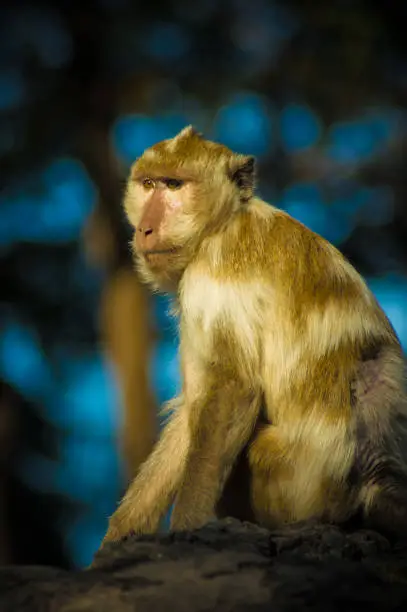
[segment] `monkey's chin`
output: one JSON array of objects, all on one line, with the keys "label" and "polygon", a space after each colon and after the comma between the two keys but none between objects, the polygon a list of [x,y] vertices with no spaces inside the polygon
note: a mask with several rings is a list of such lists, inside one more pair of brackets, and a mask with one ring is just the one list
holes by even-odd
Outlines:
[{"label": "monkey's chin", "polygon": [[174,261],[174,257],[176,257],[178,249],[173,248],[164,249],[147,251],[140,253],[141,257],[145,260],[146,263],[151,269],[158,270],[166,269],[170,263]]},{"label": "monkey's chin", "polygon": [[167,252],[153,252],[146,253],[136,252],[135,263],[139,274],[142,281],[149,285],[156,291],[169,294],[176,292],[185,267],[182,256],[178,257],[178,252],[172,249]]}]

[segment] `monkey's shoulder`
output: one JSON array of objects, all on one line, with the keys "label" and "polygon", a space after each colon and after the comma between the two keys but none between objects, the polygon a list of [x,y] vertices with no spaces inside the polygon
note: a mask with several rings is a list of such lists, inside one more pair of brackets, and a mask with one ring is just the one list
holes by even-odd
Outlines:
[{"label": "monkey's shoulder", "polygon": [[[363,278],[354,267],[334,245],[285,212],[261,201],[255,201],[249,211],[246,224],[250,226],[253,246],[258,258],[262,258],[262,270],[274,285],[276,289],[281,288],[285,293],[295,296],[295,299],[323,299],[336,297],[351,299],[355,297],[364,298],[368,303],[372,302],[371,295]],[[261,241],[255,241],[258,235],[262,236]]]},{"label": "monkey's shoulder", "polygon": [[367,291],[362,278],[336,247],[285,212],[261,200],[254,198],[248,205],[237,214],[225,231],[208,239],[201,252],[201,261],[210,271],[211,276],[220,280],[231,279],[238,281],[256,280],[264,284],[272,283],[275,290],[281,289],[286,292],[297,295],[304,292],[313,295],[317,293],[336,292],[343,294],[351,290],[358,293]]}]

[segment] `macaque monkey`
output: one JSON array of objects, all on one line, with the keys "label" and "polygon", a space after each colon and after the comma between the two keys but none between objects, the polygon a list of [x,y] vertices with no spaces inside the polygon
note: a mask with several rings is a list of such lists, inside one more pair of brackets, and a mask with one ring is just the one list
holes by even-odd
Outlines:
[{"label": "macaque monkey", "polygon": [[171,530],[197,529],[211,519],[227,514],[271,528],[308,519],[341,523],[359,514],[368,526],[407,535],[406,401],[402,350],[393,328],[359,274],[335,247],[284,212],[254,196],[255,158],[234,153],[225,146],[206,140],[190,126],[173,138],[149,147],[132,167],[125,198],[125,210],[134,230],[134,256],[143,279],[154,289],[175,294],[180,323],[180,350],[183,385],[181,394],[167,406],[170,417],[160,439],[111,518],[104,541],[116,540],[133,532],[137,534],[156,532],[161,518],[173,502]]}]

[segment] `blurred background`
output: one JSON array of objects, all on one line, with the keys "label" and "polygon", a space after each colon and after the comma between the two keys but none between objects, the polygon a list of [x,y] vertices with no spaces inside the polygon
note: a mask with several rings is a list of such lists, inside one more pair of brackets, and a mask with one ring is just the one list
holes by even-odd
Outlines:
[{"label": "blurred background", "polygon": [[407,188],[405,162],[407,114],[406,3],[376,0],[154,0],[142,3],[136,0],[16,1],[0,8],[0,507],[0,563],[28,563],[80,567],[89,563],[105,532],[107,521],[130,477],[150,451],[159,429],[158,406],[179,391],[176,323],[169,318],[167,298],[149,296],[133,272],[128,247],[130,235],[120,204],[129,165],[145,148],[192,123],[207,136],[258,158],[260,194],[336,244],[365,277],[407,348]]}]

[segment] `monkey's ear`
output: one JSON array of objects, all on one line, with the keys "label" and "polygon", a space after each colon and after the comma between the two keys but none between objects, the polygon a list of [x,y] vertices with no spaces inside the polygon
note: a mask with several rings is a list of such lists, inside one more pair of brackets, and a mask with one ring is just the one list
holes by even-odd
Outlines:
[{"label": "monkey's ear", "polygon": [[234,155],[229,164],[229,177],[236,185],[240,191],[242,201],[247,201],[252,197],[255,183],[255,158],[252,156]]}]

